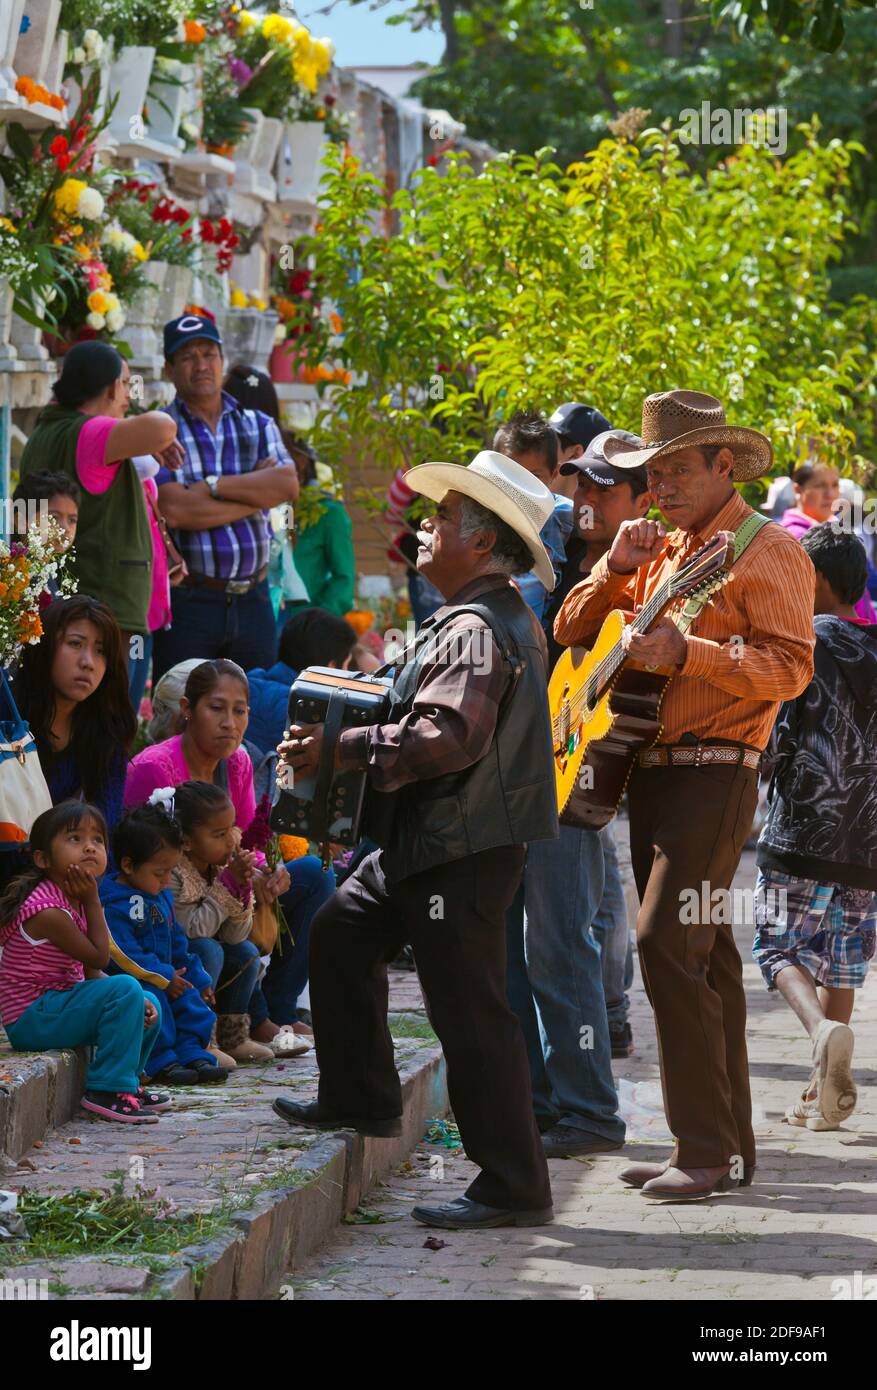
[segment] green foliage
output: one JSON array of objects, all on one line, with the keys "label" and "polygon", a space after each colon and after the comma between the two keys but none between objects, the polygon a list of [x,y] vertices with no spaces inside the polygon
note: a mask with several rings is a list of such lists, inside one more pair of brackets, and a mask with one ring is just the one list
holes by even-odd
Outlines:
[{"label": "green foliage", "polygon": [[850,230],[846,198],[856,151],[837,140],[820,143],[816,126],[802,128],[798,151],[781,163],[762,148],[743,146],[736,157],[703,173],[690,170],[670,130],[650,129],[636,140],[608,139],[565,172],[543,151],[537,156],[500,156],[478,173],[465,156],[452,157],[445,174],[426,168],[413,189],[395,194],[400,234],[387,238],[377,233],[385,198],[380,182],[338,151],[328,153],[319,231],[301,250],[312,257],[318,297],[334,306],[344,323],[340,342],[320,316],[302,339],[314,364],[331,357],[351,373],[349,386],[329,388],[317,422],[316,443],[336,466],[348,455],[350,438],[389,468],[437,458],[461,463],[490,442],[497,422],[526,405],[549,409],[565,399],[591,400],[617,425],[638,430],[642,398],[655,390],[686,386],[714,393],[726,403],[730,420],[764,429],[775,442],[777,471],[787,471],[813,438],[847,472],[875,450],[875,305],[859,295],[842,308],[831,303],[828,272]]},{"label": "green foliage", "polygon": [[776,35],[803,40],[817,49],[829,52],[837,51],[843,41],[845,33],[845,18],[853,16],[860,6],[874,7],[876,0],[729,0],[709,0],[715,19],[730,19],[741,35],[749,34],[759,25],[769,26]]},{"label": "green foliage", "polygon": [[[763,108],[771,104],[787,110],[789,129],[818,115],[828,138],[857,139],[870,150],[877,147],[877,9],[872,5],[843,4],[847,16],[842,45],[830,54],[813,46],[802,24],[796,31],[793,16],[821,12],[822,0],[746,0],[746,25],[737,22],[726,0],[596,0],[590,9],[573,0],[448,0],[413,0],[406,12],[412,26],[442,22],[448,47],[442,62],[424,74],[413,90],[427,105],[446,109],[467,124],[467,134],[500,149],[531,153],[548,144],[555,148],[560,165],[580,158],[608,133],[608,123],[631,106],[650,111],[653,123],[679,122],[682,110],[709,101],[713,108]],[[877,165],[860,160],[850,198],[862,232],[847,244],[847,259],[861,264],[876,260]],[[727,155],[728,147],[687,146],[685,158],[701,170]],[[757,24],[749,23],[749,13],[763,16]]]}]

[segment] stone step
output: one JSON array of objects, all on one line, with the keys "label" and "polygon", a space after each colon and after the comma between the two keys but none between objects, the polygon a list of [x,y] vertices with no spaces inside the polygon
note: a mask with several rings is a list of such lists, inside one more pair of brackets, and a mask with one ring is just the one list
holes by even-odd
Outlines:
[{"label": "stone step", "polygon": [[0,1028],[0,1159],[18,1160],[50,1130],[64,1125],[77,1113],[84,1086],[86,1063],[86,1049],[55,1051],[39,1054],[13,1052]]}]

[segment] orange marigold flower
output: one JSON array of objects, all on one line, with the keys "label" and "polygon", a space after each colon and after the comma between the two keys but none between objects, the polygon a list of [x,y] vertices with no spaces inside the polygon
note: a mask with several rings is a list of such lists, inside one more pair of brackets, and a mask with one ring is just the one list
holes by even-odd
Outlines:
[{"label": "orange marigold flower", "polygon": [[362,636],[372,626],[375,616],[373,612],[366,610],[351,610],[344,615],[345,619],[354,629],[358,636]]},{"label": "orange marigold flower", "polygon": [[204,25],[197,21],[192,19],[184,21],[185,41],[195,44],[199,44],[206,38],[207,31]]}]

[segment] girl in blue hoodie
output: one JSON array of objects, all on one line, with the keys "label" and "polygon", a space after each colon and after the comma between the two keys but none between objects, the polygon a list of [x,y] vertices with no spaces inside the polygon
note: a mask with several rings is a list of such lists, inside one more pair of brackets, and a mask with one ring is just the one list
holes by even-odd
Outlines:
[{"label": "girl in blue hoodie", "polygon": [[149,1058],[150,1080],[173,1085],[188,1085],[226,1082],[228,1073],[208,1050],[214,1021],[212,981],[196,956],[190,953],[188,939],[176,917],[168,884],[181,855],[182,833],[176,821],[158,804],[134,808],[124,816],[111,836],[117,872],[105,876],[100,885],[100,896],[112,942],[110,973],[127,972],[162,990],[161,1029]]}]

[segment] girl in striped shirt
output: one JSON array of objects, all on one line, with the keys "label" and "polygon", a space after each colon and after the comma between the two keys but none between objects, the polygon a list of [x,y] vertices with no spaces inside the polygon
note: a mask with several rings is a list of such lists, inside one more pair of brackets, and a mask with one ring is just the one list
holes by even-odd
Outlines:
[{"label": "girl in striped shirt", "polygon": [[25,1052],[85,1046],[96,1049],[88,1068],[82,1107],[102,1118],[133,1124],[157,1122],[156,1111],[171,1103],[166,1093],[141,1090],[139,1077],[159,1031],[160,1005],[131,975],[104,976],[111,944],[96,885],[107,866],[107,827],[101,811],[86,802],[66,801],[37,816],[29,834],[34,867],[14,880],[0,900],[0,1018],[12,1048]]}]

